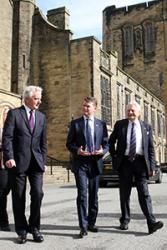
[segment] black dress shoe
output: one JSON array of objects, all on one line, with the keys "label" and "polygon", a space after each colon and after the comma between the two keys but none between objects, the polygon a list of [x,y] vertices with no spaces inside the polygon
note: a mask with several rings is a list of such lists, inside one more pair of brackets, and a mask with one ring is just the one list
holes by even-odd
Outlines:
[{"label": "black dress shoe", "polygon": [[128,223],[123,222],[123,223],[120,224],[120,229],[123,230],[128,230]]},{"label": "black dress shoe", "polygon": [[79,232],[79,237],[82,238],[85,236],[87,236],[87,234],[88,234],[86,229],[81,229],[80,234]]},{"label": "black dress shoe", "polygon": [[149,234],[152,234],[158,230],[163,227],[163,222],[162,221],[158,221],[158,222],[153,223],[149,225],[148,224],[148,228]]},{"label": "black dress shoe", "polygon": [[1,227],[1,231],[8,231],[8,232],[12,230],[10,229],[9,225],[1,225],[0,229]]},{"label": "black dress shoe", "polygon": [[39,243],[44,241],[44,239],[39,230],[37,229],[36,229],[32,231],[32,233],[34,241]]},{"label": "black dress shoe", "polygon": [[19,235],[17,240],[18,244],[25,244],[27,240],[27,235],[26,234],[23,234]]},{"label": "black dress shoe", "polygon": [[94,232],[97,233],[99,231],[97,226],[93,225],[89,225],[88,227],[88,231]]}]

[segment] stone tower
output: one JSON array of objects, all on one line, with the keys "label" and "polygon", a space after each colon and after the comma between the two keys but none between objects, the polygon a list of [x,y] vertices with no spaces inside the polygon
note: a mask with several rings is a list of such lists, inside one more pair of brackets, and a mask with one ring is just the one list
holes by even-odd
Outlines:
[{"label": "stone tower", "polygon": [[10,91],[11,83],[11,63],[12,43],[12,25],[13,7],[12,2],[9,0],[0,0],[0,5],[2,6],[1,11],[0,33],[0,53],[1,57],[0,64],[0,89],[4,89],[8,91]]},{"label": "stone tower", "polygon": [[70,119],[69,111],[70,103],[70,88],[71,84],[70,61],[70,45],[71,33],[68,29],[68,12],[64,9],[61,16],[56,10],[49,10],[47,14],[48,19],[44,16],[42,14],[38,8],[36,8],[34,16],[33,27],[33,33],[31,57],[31,72],[30,76],[33,82],[39,84],[43,89],[43,95],[41,109],[46,114],[47,122],[47,126],[48,134],[47,132],[48,144],[48,154],[63,160],[65,155],[68,155],[65,146],[65,142],[67,134],[68,126]]},{"label": "stone tower", "polygon": [[113,6],[107,7],[103,12],[103,49],[107,51],[117,50],[119,57],[119,65],[130,75],[140,82],[150,90],[166,104],[167,104],[167,0],[157,0],[155,1],[145,2],[138,4],[120,8]]},{"label": "stone tower", "polygon": [[30,57],[31,53],[32,33],[32,26],[33,18],[35,7],[35,0],[13,0],[13,32],[12,55],[12,75],[11,88],[12,92],[14,92],[20,94],[23,92],[24,87],[30,83],[29,76],[30,78]]},{"label": "stone tower", "polygon": [[47,13],[47,17],[48,21],[54,25],[58,28],[64,30],[69,30],[69,19],[70,15],[68,10],[64,7],[60,7],[62,8],[52,9],[54,10],[49,10]]}]

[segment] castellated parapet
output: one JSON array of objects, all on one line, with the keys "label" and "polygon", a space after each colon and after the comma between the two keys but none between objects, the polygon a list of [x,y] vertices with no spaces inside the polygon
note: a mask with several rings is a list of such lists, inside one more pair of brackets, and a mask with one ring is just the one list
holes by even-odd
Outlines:
[{"label": "castellated parapet", "polygon": [[156,0],[157,1],[146,2],[135,4],[129,6],[119,7],[121,8],[116,8],[116,6],[114,5],[107,7],[103,10],[103,14],[104,12],[106,16],[106,18],[109,18],[105,21],[109,21],[112,16],[116,15],[121,14],[125,15],[130,13],[131,11],[136,10],[141,11],[146,9],[150,9],[151,5],[152,6],[158,5],[158,1]]}]

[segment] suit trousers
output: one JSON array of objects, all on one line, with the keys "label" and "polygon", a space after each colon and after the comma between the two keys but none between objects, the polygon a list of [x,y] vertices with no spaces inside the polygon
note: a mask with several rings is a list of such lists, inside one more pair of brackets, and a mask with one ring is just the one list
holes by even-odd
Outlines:
[{"label": "suit trousers", "polygon": [[138,194],[138,198],[141,209],[147,220],[148,225],[155,222],[155,218],[153,214],[152,203],[151,198],[149,194],[147,179],[146,165],[144,157],[140,156],[142,157],[137,158],[132,162],[130,162],[126,156],[125,156],[119,170],[120,186],[119,190],[120,192],[120,197],[121,215],[120,222],[123,223],[123,222],[128,223],[130,222],[130,197],[131,191],[133,184],[133,180],[135,180],[135,185],[137,189]]},{"label": "suit trousers", "polygon": [[98,196],[99,180],[99,176],[98,172],[96,168],[96,164],[95,159],[94,159],[90,157],[89,160],[85,161],[82,165],[80,165],[77,172],[75,173],[75,177],[77,189],[77,207],[79,223],[79,227],[82,229],[87,229],[88,225],[92,225],[91,226],[95,225],[98,212]]},{"label": "suit trousers", "polygon": [[0,168],[0,226],[5,226],[9,224],[7,210],[7,195],[9,194],[10,190],[10,185],[8,175],[8,170]]},{"label": "suit trousers", "polygon": [[[17,234],[19,235],[35,229],[35,228],[40,229],[40,212],[41,204],[43,196],[43,192],[42,188],[43,184],[43,172],[41,172],[34,158],[35,157],[32,157],[29,168],[26,172],[21,173],[17,173],[15,168],[11,169],[10,176],[12,180],[12,194],[13,208],[15,224],[15,229]],[[28,178],[30,186],[30,195],[31,199],[30,206],[30,213],[29,219],[28,223],[25,215],[26,203],[26,192],[27,178]]]}]

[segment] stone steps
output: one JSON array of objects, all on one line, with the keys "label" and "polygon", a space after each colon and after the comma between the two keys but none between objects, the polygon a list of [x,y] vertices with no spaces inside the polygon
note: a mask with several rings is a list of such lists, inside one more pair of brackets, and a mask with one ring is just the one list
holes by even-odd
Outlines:
[{"label": "stone steps", "polygon": [[74,176],[72,172],[61,166],[52,166],[52,168],[49,166],[48,165],[44,175],[44,182],[48,182],[65,183],[75,183]]}]

